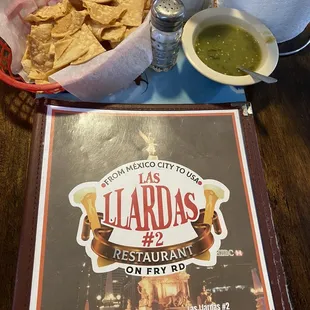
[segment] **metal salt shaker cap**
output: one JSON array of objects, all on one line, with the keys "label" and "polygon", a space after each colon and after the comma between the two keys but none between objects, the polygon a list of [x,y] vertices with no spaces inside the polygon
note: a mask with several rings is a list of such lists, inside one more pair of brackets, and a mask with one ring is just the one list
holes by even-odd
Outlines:
[{"label": "metal salt shaker cap", "polygon": [[165,32],[173,32],[177,31],[182,28],[185,16],[185,9],[182,1],[178,0],[155,0],[152,7],[152,16],[151,21],[153,26],[159,30]]}]

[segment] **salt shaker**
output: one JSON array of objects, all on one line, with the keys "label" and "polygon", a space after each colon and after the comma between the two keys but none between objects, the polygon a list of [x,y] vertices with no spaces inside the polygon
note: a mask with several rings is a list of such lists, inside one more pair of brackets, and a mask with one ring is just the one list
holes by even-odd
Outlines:
[{"label": "salt shaker", "polygon": [[153,61],[151,65],[151,68],[158,72],[167,71],[173,68],[177,61],[177,57],[179,52],[185,14],[185,9],[181,0],[155,0],[152,7],[151,14],[152,12],[151,21],[151,34],[153,57]]}]

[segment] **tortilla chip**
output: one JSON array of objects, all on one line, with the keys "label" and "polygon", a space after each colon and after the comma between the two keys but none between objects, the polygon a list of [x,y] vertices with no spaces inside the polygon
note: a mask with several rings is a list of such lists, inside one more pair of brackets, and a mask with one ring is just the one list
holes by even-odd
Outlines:
[{"label": "tortilla chip", "polygon": [[119,27],[107,28],[103,30],[102,35],[102,40],[107,40],[113,42],[119,42],[124,39],[126,30],[127,29],[125,26],[121,26]]},{"label": "tortilla chip", "polygon": [[127,28],[126,32],[125,33],[125,38],[126,38],[132,33],[138,29],[138,27],[130,27],[132,28]]},{"label": "tortilla chip", "polygon": [[[127,28],[125,34],[124,39],[125,39],[132,33],[139,28],[137,27],[129,27],[131,28]],[[122,40],[121,40],[117,42],[115,41],[109,41],[110,44],[113,50],[115,48],[121,43],[122,43]]]},{"label": "tortilla chip", "polygon": [[86,24],[92,32],[95,37],[100,41],[101,39],[102,33],[106,26],[103,25],[95,21],[91,20],[90,20],[86,22]]},{"label": "tortilla chip", "polygon": [[27,45],[26,50],[22,59],[21,63],[24,71],[28,74],[29,74],[31,70],[32,64],[29,53],[29,44],[27,41]]},{"label": "tortilla chip", "polygon": [[45,6],[39,9],[33,14],[31,14],[25,18],[26,21],[31,22],[37,22],[35,23],[51,20],[55,20],[64,16],[69,13],[72,8],[72,6],[69,0],[63,0],[63,2],[61,2],[55,5],[51,6]]},{"label": "tortilla chip", "polygon": [[40,85],[49,84],[51,83],[47,80],[35,80],[35,84]]},{"label": "tortilla chip", "polygon": [[51,39],[51,33],[53,28],[53,24],[49,23],[41,23],[43,24],[36,25],[32,25],[31,27],[31,31],[30,35],[34,38],[41,42],[46,43],[50,41]]},{"label": "tortilla chip", "polygon": [[47,78],[47,74],[38,70],[34,68],[32,68],[28,75],[28,78],[34,80],[38,80],[42,79],[43,80]]},{"label": "tortilla chip", "polygon": [[63,17],[57,20],[55,25],[51,33],[52,37],[55,38],[63,38],[66,36],[71,35],[78,31],[82,26],[84,22],[85,18],[87,14],[87,11],[76,11],[74,8],[70,13]]},{"label": "tortilla chip", "polygon": [[149,13],[149,10],[144,10],[143,13],[143,22]]},{"label": "tortilla chip", "polygon": [[71,43],[57,60],[55,60],[53,69],[58,70],[69,65],[72,62],[78,59],[83,55],[87,53],[88,49],[89,48],[78,43],[77,40],[73,40]]},{"label": "tortilla chip", "polygon": [[115,0],[87,0],[85,1],[101,4],[105,4],[113,2]]},{"label": "tortilla chip", "polygon": [[51,43],[50,46],[49,54],[55,56],[55,47],[53,42],[52,41],[48,43]]},{"label": "tortilla chip", "polygon": [[121,18],[120,22],[126,26],[131,26],[131,27],[135,26],[139,26],[142,24],[143,14],[145,4],[144,1],[146,0],[118,0],[119,4],[120,2],[120,7],[123,7],[127,9],[126,13]]},{"label": "tortilla chip", "polygon": [[118,42],[115,42],[109,41],[110,44],[112,49],[116,48],[121,42],[122,41]]},{"label": "tortilla chip", "polygon": [[70,45],[72,43],[73,39],[72,37],[66,37],[61,40],[58,41],[53,44],[55,49],[55,61],[58,61],[63,54]]},{"label": "tortilla chip", "polygon": [[72,65],[76,65],[84,63],[101,54],[106,51],[101,45],[88,27],[85,23],[82,27],[82,29],[73,35],[74,40],[78,42],[78,45],[82,46],[86,46],[89,50],[83,55],[76,60],[71,62]]},{"label": "tortilla chip", "polygon": [[48,80],[48,77],[58,71],[59,70],[56,70],[52,69],[46,72],[42,72],[37,70],[38,69],[32,68],[31,72],[29,73],[28,77],[33,80]]},{"label": "tortilla chip", "polygon": [[152,0],[145,0],[145,3],[144,10],[150,10],[151,6],[151,4]]},{"label": "tortilla chip", "polygon": [[90,20],[85,23],[87,24],[89,28],[95,36],[99,41],[102,41],[102,34],[104,30],[108,28],[112,28],[122,26],[122,24],[118,22],[112,25],[102,25],[102,24],[92,20]]},{"label": "tortilla chip", "polygon": [[[43,43],[34,38],[30,35],[28,36],[29,48],[29,55],[32,63],[32,67],[31,71],[35,70],[43,74],[44,74],[53,68],[54,57],[55,56],[50,53],[51,45],[50,43]],[[33,78],[36,79],[42,79],[40,78]],[[33,77],[28,76],[31,78]]]},{"label": "tortilla chip", "polygon": [[121,6],[112,6],[102,5],[87,1],[86,1],[82,3],[87,9],[92,19],[104,25],[114,24],[115,22],[125,14],[127,9],[125,7]]}]

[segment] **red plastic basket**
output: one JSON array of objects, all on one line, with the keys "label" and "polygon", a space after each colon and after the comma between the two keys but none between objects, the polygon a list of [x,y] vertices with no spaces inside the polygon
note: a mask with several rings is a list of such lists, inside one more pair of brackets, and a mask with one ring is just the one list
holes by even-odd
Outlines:
[{"label": "red plastic basket", "polygon": [[42,93],[53,94],[58,93],[64,91],[60,84],[56,83],[47,84],[41,85],[30,84],[25,82],[20,76],[13,74],[11,70],[12,56],[11,50],[4,40],[0,38],[0,80],[4,81],[7,84],[19,89],[34,93]]}]

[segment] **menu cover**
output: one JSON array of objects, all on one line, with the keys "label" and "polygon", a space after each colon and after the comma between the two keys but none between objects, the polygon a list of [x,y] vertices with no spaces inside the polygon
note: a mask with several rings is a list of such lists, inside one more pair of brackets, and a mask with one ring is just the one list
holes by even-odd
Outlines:
[{"label": "menu cover", "polygon": [[191,310],[290,309],[284,274],[278,249],[262,171],[253,118],[242,105],[192,106],[105,106],[98,109],[96,105],[82,103],[67,107],[65,102],[51,101],[40,99],[35,120],[24,217],[13,309],[80,310],[141,310],[182,309]]}]

